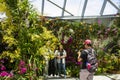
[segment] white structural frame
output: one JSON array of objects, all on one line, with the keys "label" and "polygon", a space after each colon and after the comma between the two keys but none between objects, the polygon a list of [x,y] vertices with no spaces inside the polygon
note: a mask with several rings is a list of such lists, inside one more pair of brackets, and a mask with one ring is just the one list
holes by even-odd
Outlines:
[{"label": "white structural frame", "polygon": [[[61,16],[59,16],[59,18],[63,18],[64,20],[64,17],[66,18],[66,15],[65,17],[64,15],[64,11],[65,12],[71,15],[69,17],[73,18],[71,17],[75,18],[77,17],[74,17],[74,15],[65,9],[66,7],[67,0],[64,0],[63,5],[63,7],[61,7],[55,3],[51,0],[46,0],[47,1],[54,5],[55,6],[61,9],[62,11]],[[100,16],[99,17],[103,16],[104,10],[106,6],[107,2],[109,2],[114,8],[118,10],[118,12],[120,12],[120,8],[116,6],[118,5],[114,4],[111,0],[104,0],[104,1],[101,8],[100,13],[99,11]],[[81,16],[77,16],[82,18],[79,19],[83,19],[87,16],[84,16],[86,9],[87,3],[88,5],[88,0],[85,0],[84,3],[82,10],[82,12]],[[41,0],[42,2],[42,6],[41,13],[43,16],[44,12],[44,6],[45,0]]]}]

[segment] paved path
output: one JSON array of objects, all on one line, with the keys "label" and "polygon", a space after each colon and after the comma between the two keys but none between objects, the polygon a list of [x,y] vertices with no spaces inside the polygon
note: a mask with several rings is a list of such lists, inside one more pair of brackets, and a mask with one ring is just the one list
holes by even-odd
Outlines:
[{"label": "paved path", "polygon": [[120,74],[115,74],[111,75],[105,75],[107,76],[102,75],[98,75],[94,76],[94,79],[92,80],[120,80]]},{"label": "paved path", "polygon": [[[103,75],[95,75],[93,80],[120,80],[120,74],[114,74],[110,75],[105,75],[107,76]],[[47,79],[45,80],[80,80],[77,78],[72,78],[68,77],[65,79],[66,78],[54,77],[50,77]]]}]

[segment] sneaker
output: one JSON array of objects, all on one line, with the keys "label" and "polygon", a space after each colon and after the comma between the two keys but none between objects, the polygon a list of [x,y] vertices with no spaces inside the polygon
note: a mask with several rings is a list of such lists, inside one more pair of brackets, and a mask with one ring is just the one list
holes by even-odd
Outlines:
[{"label": "sneaker", "polygon": [[51,77],[53,77],[52,73],[50,76]]},{"label": "sneaker", "polygon": [[58,76],[56,75],[55,73],[54,77]]},{"label": "sneaker", "polygon": [[61,77],[58,75],[56,75],[56,77]]}]

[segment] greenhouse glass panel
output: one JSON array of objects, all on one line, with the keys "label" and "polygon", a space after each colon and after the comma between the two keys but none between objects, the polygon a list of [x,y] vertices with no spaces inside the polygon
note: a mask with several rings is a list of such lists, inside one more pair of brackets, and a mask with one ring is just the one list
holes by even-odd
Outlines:
[{"label": "greenhouse glass panel", "polygon": [[[103,6],[105,7],[102,7],[105,0],[91,0],[93,1],[89,0],[66,0],[66,5],[65,2],[64,4],[65,0],[44,0],[44,5],[43,7],[42,2],[43,0],[29,0],[32,5],[33,3],[33,6],[36,10],[38,12],[41,14],[43,11],[43,15],[46,16],[56,17],[59,16],[98,16],[103,15],[116,14],[120,8],[120,0],[106,0],[106,5]],[[87,1],[86,8],[84,9],[83,10],[85,1]],[[65,7],[65,11],[63,11],[63,6]],[[114,7],[110,2],[111,2],[115,5]],[[115,7],[116,6],[118,9],[115,8]]]},{"label": "greenhouse glass panel", "polygon": [[[81,0],[67,0],[66,7],[65,9],[75,16],[78,16],[79,15],[80,7],[79,5],[81,4]],[[66,13],[65,15],[67,15]]]},{"label": "greenhouse glass panel", "polygon": [[[62,10],[53,4],[46,0],[45,0],[44,11],[44,15],[47,16],[61,16],[61,14]],[[56,3],[51,0],[52,2],[56,4]],[[62,4],[62,3],[61,2],[61,4]],[[60,5],[60,4],[59,3],[59,5]]]},{"label": "greenhouse glass panel", "polygon": [[102,7],[104,0],[91,0],[93,1],[89,0],[88,1],[87,6],[85,12],[85,16],[89,16],[100,15],[100,11]]},{"label": "greenhouse glass panel", "polygon": [[111,0],[116,6],[120,8],[120,0]]},{"label": "greenhouse glass panel", "polygon": [[116,14],[117,13],[117,9],[112,5],[111,5],[108,1],[104,11],[103,15],[109,15]]},{"label": "greenhouse glass panel", "polygon": [[32,7],[40,14],[41,14],[42,2],[42,0],[29,0],[30,4],[34,6]]}]

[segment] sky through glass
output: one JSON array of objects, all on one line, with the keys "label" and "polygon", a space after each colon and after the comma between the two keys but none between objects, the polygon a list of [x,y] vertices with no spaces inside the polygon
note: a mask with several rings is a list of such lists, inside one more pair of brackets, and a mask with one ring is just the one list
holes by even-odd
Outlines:
[{"label": "sky through glass", "polygon": [[[66,6],[65,9],[66,10],[75,16],[81,16],[82,10],[84,3],[85,0],[67,0]],[[104,0],[88,0],[87,6],[85,12],[85,16],[89,16],[100,15],[100,11],[102,7]],[[61,16],[62,12],[62,10],[51,3],[49,1],[45,0],[44,9],[44,15],[49,16]],[[105,15],[110,14],[115,14],[117,13],[117,9],[115,9],[108,1],[107,3],[103,14]],[[40,14],[41,12],[42,4],[42,0],[29,0],[32,5],[33,3],[34,7],[34,9],[35,7]],[[58,5],[58,6],[63,7],[64,4],[64,0],[49,0],[51,1]],[[111,0],[116,6],[117,4],[117,7],[120,7],[120,0]],[[69,16],[71,15],[65,12],[64,16]]]}]

